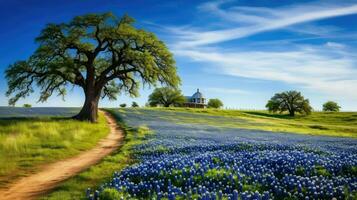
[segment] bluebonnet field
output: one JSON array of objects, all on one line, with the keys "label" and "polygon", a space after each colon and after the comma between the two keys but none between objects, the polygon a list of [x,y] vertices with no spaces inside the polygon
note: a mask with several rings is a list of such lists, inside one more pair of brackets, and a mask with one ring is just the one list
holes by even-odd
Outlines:
[{"label": "bluebonnet field", "polygon": [[0,106],[0,118],[19,118],[40,117],[67,117],[72,116],[76,114],[80,111],[80,108],[78,108],[72,107],[74,108],[66,107],[35,107],[31,108],[15,107]]},{"label": "bluebonnet field", "polygon": [[[98,191],[87,190],[88,199],[95,199],[102,194],[105,188],[111,188],[117,190],[124,199],[235,199],[330,199],[334,197],[338,199],[356,199],[357,179],[357,139],[314,136],[225,128],[219,128],[214,126],[173,123],[170,118],[180,115],[189,115],[185,113],[172,113],[158,110],[126,109],[118,113],[129,126],[134,127],[145,125],[155,132],[148,139],[146,143],[136,146],[135,153],[138,163],[114,174],[113,179],[109,182],[102,185]],[[193,114],[189,117],[204,117],[215,120],[212,116]]]}]

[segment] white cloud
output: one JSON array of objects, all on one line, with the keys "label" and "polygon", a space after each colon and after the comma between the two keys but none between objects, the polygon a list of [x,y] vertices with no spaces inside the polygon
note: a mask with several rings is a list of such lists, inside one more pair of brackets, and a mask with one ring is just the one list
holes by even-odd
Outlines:
[{"label": "white cloud", "polygon": [[355,91],[357,87],[357,69],[353,67],[356,65],[355,59],[347,56],[339,51],[332,50],[326,51],[324,47],[310,46],[303,46],[294,50],[282,52],[260,51],[253,51],[217,52],[211,51],[201,48],[199,49],[177,50],[173,52],[179,56],[189,57],[193,60],[206,63],[215,68],[218,73],[235,76],[262,80],[279,81],[300,86],[328,94],[343,94],[346,96],[357,100],[357,94]]},{"label": "white cloud", "polygon": [[346,48],[346,45],[340,43],[332,42],[327,42],[325,45],[325,46],[333,48],[341,49]]},{"label": "white cloud", "polygon": [[[357,4],[342,5],[325,4],[319,3],[299,5],[287,6],[279,8],[247,7],[232,7],[225,9],[219,7],[227,1],[221,2],[209,2],[199,7],[202,11],[209,12],[209,14],[214,14],[228,21],[236,22],[235,26],[240,26],[225,29],[215,30],[203,30],[199,31],[186,27],[176,28],[175,30],[177,35],[182,40],[176,45],[184,47],[200,46],[217,43],[242,38],[259,33],[284,28],[298,24],[329,18],[340,16],[355,14],[357,13]],[[315,30],[314,31],[320,32],[324,30]],[[309,31],[311,32],[311,27]]]}]

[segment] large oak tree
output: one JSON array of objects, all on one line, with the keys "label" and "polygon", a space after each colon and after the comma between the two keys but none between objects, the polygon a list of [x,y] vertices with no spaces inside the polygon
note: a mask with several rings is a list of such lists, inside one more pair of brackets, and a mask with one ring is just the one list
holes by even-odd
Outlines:
[{"label": "large oak tree", "polygon": [[126,93],[132,96],[137,96],[139,85],[154,85],[159,82],[173,88],[177,87],[180,82],[173,57],[163,42],[158,39],[154,34],[141,29],[137,29],[133,25],[134,20],[126,15],[119,19],[109,12],[104,14],[91,14],[75,17],[70,23],[48,24],[36,39],[40,47],[26,60],[16,62],[8,67],[6,71],[6,77],[8,81],[8,87],[7,96],[11,96],[8,104],[13,105],[20,99],[27,96],[34,91],[34,85],[41,90],[39,102],[45,101],[54,93],[64,96],[68,87],[72,85],[81,87],[85,95],[85,102],[80,112],[74,118],[93,122],[97,120],[98,103],[100,99],[106,97],[113,101],[119,93]]},{"label": "large oak tree", "polygon": [[312,109],[310,105],[309,100],[304,98],[300,92],[296,91],[285,91],[287,92],[277,93],[270,99],[266,105],[266,109],[267,107],[270,112],[278,112],[282,113],[286,111],[288,111],[290,116],[295,116],[295,113],[307,114],[307,115],[311,113]]}]

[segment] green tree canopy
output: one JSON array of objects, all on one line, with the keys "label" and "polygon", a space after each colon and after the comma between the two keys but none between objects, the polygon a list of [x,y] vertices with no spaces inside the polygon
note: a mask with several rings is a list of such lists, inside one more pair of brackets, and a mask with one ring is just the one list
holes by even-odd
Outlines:
[{"label": "green tree canopy", "polygon": [[185,102],[185,97],[182,95],[180,90],[172,88],[167,87],[163,87],[161,88],[156,88],[153,92],[149,97],[149,105],[152,106],[156,106],[160,105],[166,107],[168,107],[172,105],[174,106],[178,106]]},{"label": "green tree canopy", "polygon": [[23,107],[26,108],[31,108],[33,106],[30,104],[23,104]]},{"label": "green tree canopy", "polygon": [[40,89],[40,102],[46,101],[54,93],[64,96],[69,85],[77,86],[83,89],[85,96],[85,101],[81,111],[74,118],[81,120],[88,120],[95,122],[97,118],[98,99],[106,97],[114,101],[119,93],[124,93],[134,96],[138,96],[138,89],[140,85],[155,85],[159,82],[170,87],[177,87],[180,82],[173,57],[164,43],[157,38],[154,34],[133,26],[134,20],[130,17],[125,15],[119,19],[111,13],[104,14],[89,14],[75,17],[70,23],[48,24],[36,39],[39,46],[32,56],[25,60],[18,61],[8,67],[6,74],[9,88],[6,94],[10,97],[9,104],[13,105],[21,98],[25,97],[34,91],[33,85]]},{"label": "green tree canopy", "polygon": [[223,107],[223,105],[222,101],[216,98],[215,99],[211,99],[209,100],[207,106],[208,104],[208,108],[219,108]]},{"label": "green tree canopy", "polygon": [[138,103],[134,101],[132,103],[132,107],[134,108],[139,107]]},{"label": "green tree canopy", "polygon": [[123,103],[119,105],[121,108],[125,108],[127,106],[125,105],[127,104]]},{"label": "green tree canopy", "polygon": [[336,102],[332,101],[327,101],[327,102],[323,104],[323,111],[338,112],[339,112],[340,108],[341,108]]},{"label": "green tree canopy", "polygon": [[295,113],[307,114],[311,114],[312,108],[310,105],[309,100],[304,98],[301,94],[300,92],[294,91],[285,91],[287,92],[277,93],[270,99],[266,105],[266,106],[270,112],[278,112],[282,113],[288,111],[290,116],[295,116]]}]

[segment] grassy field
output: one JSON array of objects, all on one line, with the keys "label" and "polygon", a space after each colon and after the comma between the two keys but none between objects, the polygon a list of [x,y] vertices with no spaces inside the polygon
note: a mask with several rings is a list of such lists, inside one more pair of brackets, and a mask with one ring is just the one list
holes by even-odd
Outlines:
[{"label": "grassy field", "polygon": [[98,164],[91,167],[87,170],[70,179],[66,181],[53,191],[40,199],[47,200],[56,200],[71,199],[75,200],[82,199],[86,199],[85,195],[85,191],[88,187],[92,188],[96,188],[101,184],[111,179],[114,172],[119,171],[125,167],[129,166],[135,162],[131,156],[133,152],[133,147],[144,142],[145,140],[145,136],[151,133],[147,127],[143,126],[135,129],[128,127],[122,122],[121,118],[118,114],[117,110],[111,109],[106,111],[108,111],[114,115],[120,125],[124,129],[125,137],[122,147],[111,155],[106,157]]},{"label": "grassy field", "polygon": [[[293,117],[283,114],[273,114],[266,111],[255,111],[233,110],[203,109],[177,108],[146,108],[149,109],[171,112],[174,114],[169,119],[178,123],[187,123],[204,124],[219,127],[223,127],[240,128],[262,130],[277,132],[286,132],[315,135],[322,135],[344,137],[357,137],[357,112],[314,112],[310,115],[306,116],[300,115]],[[175,115],[176,112],[185,113],[196,114],[198,115],[186,116]],[[212,118],[199,117],[199,115],[212,116],[220,117],[220,120]]]},{"label": "grassy field", "polygon": [[[65,199],[85,199],[85,190],[89,187],[94,189],[110,179],[115,171],[119,171],[137,161],[132,159],[133,147],[144,142],[150,131],[144,125],[134,129],[129,127],[121,120],[121,116],[125,116],[128,110],[140,117],[145,111],[145,115],[151,115],[150,119],[164,119],[179,124],[188,124],[207,125],[222,128],[238,128],[262,130],[280,132],[287,132],[316,135],[323,135],[347,137],[357,137],[357,113],[331,113],[315,112],[308,116],[296,116],[295,118],[285,115],[271,114],[264,111],[251,111],[204,109],[172,108],[149,108],[129,109],[108,109],[117,119],[119,124],[125,129],[126,136],[123,145],[119,150],[103,159],[102,162],[66,181],[53,191],[41,198],[54,200]],[[2,183],[10,178],[12,174],[21,174],[31,171],[39,164],[76,154],[80,151],[91,147],[98,139],[104,135],[104,117],[100,116],[99,125],[92,125],[87,123],[57,118],[35,118],[24,120],[0,120],[0,146],[1,160],[0,167],[3,178]],[[11,157],[17,158],[11,161]]]},{"label": "grassy field", "polygon": [[4,119],[0,119],[0,187],[17,177],[36,171],[43,164],[73,156],[84,150],[94,147],[100,139],[106,136],[110,132],[103,114],[100,114],[98,124],[93,124],[86,122],[81,122],[66,118],[46,117],[26,118],[18,119],[12,118]]}]

